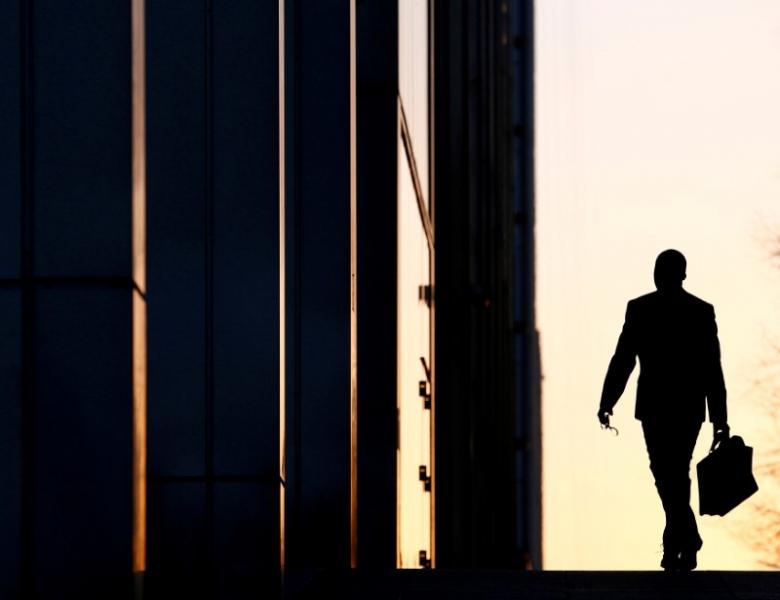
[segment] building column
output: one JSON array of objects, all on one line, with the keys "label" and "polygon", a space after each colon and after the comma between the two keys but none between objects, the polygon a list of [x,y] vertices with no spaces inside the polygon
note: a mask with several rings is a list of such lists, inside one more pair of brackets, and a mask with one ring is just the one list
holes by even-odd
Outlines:
[{"label": "building column", "polygon": [[346,567],[356,564],[357,426],[356,282],[355,197],[355,61],[354,0],[289,0],[286,5],[287,44],[286,141],[287,326],[286,505],[286,563],[290,569],[313,567]]},{"label": "building column", "polygon": [[0,333],[3,445],[0,454],[3,496],[0,504],[0,580],[11,595],[63,596],[109,582],[114,585],[131,582],[133,534],[133,387],[142,388],[143,348],[136,345],[138,360],[134,360],[134,303],[142,308],[145,290],[134,269],[134,256],[143,251],[133,245],[134,218],[140,205],[133,201],[131,54],[131,3],[28,1],[2,8],[2,122],[0,225]]},{"label": "building column", "polygon": [[518,557],[526,567],[539,570],[543,567],[542,542],[541,372],[540,359],[539,335],[536,325],[535,283],[534,120],[534,4],[532,0],[514,0],[511,9],[512,62],[513,176],[512,189],[514,216],[513,244],[514,248],[513,281],[514,342],[515,446],[515,486],[516,526],[515,541]]},{"label": "building column", "polygon": [[269,589],[269,581],[278,581],[280,533],[280,405],[279,100],[279,0],[240,0],[225,2],[178,0],[148,5],[147,26],[148,185],[149,207],[149,569],[148,588],[157,591],[171,583],[178,596],[183,586],[197,591],[218,589],[222,595],[237,597]]},{"label": "building column", "polygon": [[360,400],[359,417],[358,563],[361,568],[395,568],[397,564],[397,486],[396,482],[397,422],[397,330],[398,144],[398,2],[362,2],[357,7],[357,93],[358,277],[360,282],[358,348]]},{"label": "building column", "polygon": [[[519,170],[525,179],[533,169],[530,144],[517,155],[514,135],[528,127],[531,119],[527,104],[517,104],[518,114],[513,113],[514,90],[527,99],[532,92],[531,63],[525,63],[522,71],[512,70],[514,25],[522,22],[523,31],[531,31],[527,2],[483,2],[472,0],[437,1],[436,44],[436,195],[447,208],[436,212],[436,233],[438,408],[436,416],[437,499],[436,526],[438,567],[523,568],[532,564],[537,553],[539,494],[535,489],[538,460],[538,395],[533,315],[532,226],[518,226],[533,204],[533,185],[513,179]],[[531,335],[517,336],[521,328]]]}]

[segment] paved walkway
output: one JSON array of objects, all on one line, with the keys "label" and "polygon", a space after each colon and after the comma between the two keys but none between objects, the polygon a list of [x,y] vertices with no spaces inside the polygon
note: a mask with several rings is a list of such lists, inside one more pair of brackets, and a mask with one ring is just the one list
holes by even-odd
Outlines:
[{"label": "paved walkway", "polygon": [[289,596],[296,598],[326,598],[386,600],[435,600],[442,599],[463,600],[467,599],[490,600],[743,600],[780,600],[780,572],[737,572],[697,571],[688,573],[640,572],[562,572],[450,571],[444,570],[375,572],[358,570],[351,572],[324,572],[316,574],[295,593],[294,586],[288,588]]}]

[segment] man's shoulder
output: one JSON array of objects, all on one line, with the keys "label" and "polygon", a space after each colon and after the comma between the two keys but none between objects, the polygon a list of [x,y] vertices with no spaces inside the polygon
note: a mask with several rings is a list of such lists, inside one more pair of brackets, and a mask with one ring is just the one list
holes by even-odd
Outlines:
[{"label": "man's shoulder", "polygon": [[651,305],[657,300],[658,292],[651,292],[635,298],[629,300],[627,305],[629,309],[641,309],[642,307]]},{"label": "man's shoulder", "polygon": [[700,312],[714,313],[714,306],[710,303],[694,295],[684,291],[684,297],[689,305],[695,310],[702,311]]},{"label": "man's shoulder", "polygon": [[[662,306],[664,302],[662,295],[657,290],[632,299],[627,303],[627,311],[637,311],[650,310],[655,306]],[[698,297],[684,290],[679,297],[689,310],[704,313],[714,313],[714,309],[713,305]]]}]

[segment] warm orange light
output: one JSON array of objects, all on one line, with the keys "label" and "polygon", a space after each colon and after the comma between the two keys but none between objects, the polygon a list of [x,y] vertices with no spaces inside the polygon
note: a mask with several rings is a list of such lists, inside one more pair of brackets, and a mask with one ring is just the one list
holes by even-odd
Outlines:
[{"label": "warm orange light", "polygon": [[145,571],[146,565],[146,478],[147,456],[147,375],[146,344],[147,340],[146,321],[146,303],[138,291],[133,291],[133,547],[133,572]]},{"label": "warm orange light", "polygon": [[279,134],[279,329],[279,472],[280,479],[279,518],[279,533],[280,539],[279,550],[280,570],[284,572],[286,561],[286,545],[285,512],[286,494],[285,490],[286,480],[286,361],[286,332],[285,309],[286,304],[285,251],[286,238],[285,233],[286,224],[285,197],[286,156],[285,131],[285,29],[284,10],[285,0],[279,0],[278,5],[279,16],[278,21],[278,96],[279,116],[278,120]]},{"label": "warm orange light", "polygon": [[350,4],[350,205],[350,268],[351,272],[350,285],[351,289],[350,332],[351,339],[350,350],[351,375],[350,410],[350,563],[352,568],[357,568],[358,518],[358,421],[357,348],[357,188],[356,174],[357,172],[356,107],[357,89],[356,88],[356,3],[352,0]]},{"label": "warm orange light", "polygon": [[[638,364],[611,421],[621,432],[617,437],[599,429],[596,414],[605,372],[621,331],[628,299],[653,291],[654,257],[667,248],[679,248],[689,261],[685,289],[715,305],[732,429],[755,446],[754,464],[761,464],[776,439],[758,403],[767,400],[757,385],[763,361],[774,360],[768,345],[780,338],[777,315],[778,279],[761,239],[764,227],[779,221],[780,182],[777,167],[780,89],[774,76],[780,53],[774,24],[780,22],[780,4],[774,2],[716,3],[694,0],[683,3],[627,3],[620,0],[536,2],[536,174],[538,306],[543,368],[544,564],[549,569],[660,569],[664,514],[649,467],[641,426],[633,417]],[[699,569],[763,569],[748,537],[762,530],[749,501],[725,517],[697,517],[704,545],[698,556]],[[692,507],[698,512],[696,463],[708,454],[712,428],[705,422],[692,458]],[[755,498],[773,499],[766,486]],[[725,48],[724,35],[733,41]]]},{"label": "warm orange light", "polygon": [[132,551],[134,572],[143,572],[146,567],[146,502],[147,428],[147,338],[146,302],[142,294],[146,292],[146,230],[145,226],[146,200],[145,51],[144,0],[132,0],[132,226],[132,273],[135,286],[132,303],[133,333],[133,528]]}]

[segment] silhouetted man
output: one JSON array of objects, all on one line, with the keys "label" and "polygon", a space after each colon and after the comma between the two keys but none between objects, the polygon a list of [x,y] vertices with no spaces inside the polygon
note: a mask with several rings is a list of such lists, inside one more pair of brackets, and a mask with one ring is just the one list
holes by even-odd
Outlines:
[{"label": "silhouetted man", "polygon": [[702,544],[690,502],[689,465],[698,434],[705,417],[705,398],[715,442],[728,438],[726,391],[720,361],[720,352],[713,306],[685,291],[681,286],[686,274],[686,259],[677,250],[666,250],[657,257],[653,274],[657,291],[628,302],[624,326],[606,375],[598,415],[601,424],[608,426],[613,407],[623,392],[638,356],[641,365],[637,389],[635,416],[642,424],[652,473],[666,515],[661,566],[666,570],[690,570],[696,568],[696,554]]}]

